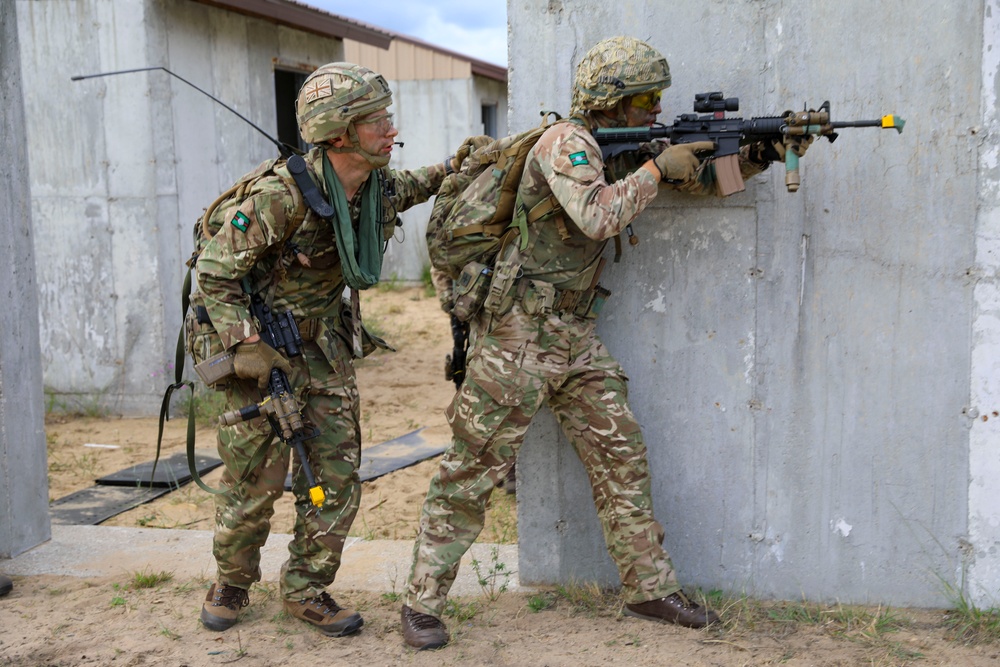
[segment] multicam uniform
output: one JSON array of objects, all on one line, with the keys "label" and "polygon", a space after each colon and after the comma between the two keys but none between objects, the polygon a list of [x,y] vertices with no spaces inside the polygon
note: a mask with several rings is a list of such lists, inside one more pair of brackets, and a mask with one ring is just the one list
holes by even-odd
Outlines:
[{"label": "multicam uniform", "polygon": [[[360,462],[359,400],[352,358],[352,326],[341,313],[341,298],[345,285],[332,225],[309,210],[289,185],[291,178],[282,163],[276,174],[259,180],[231,223],[227,222],[206,246],[197,261],[197,280],[208,313],[227,349],[258,332],[248,313],[248,302],[239,280],[248,274],[254,289],[266,295],[276,313],[291,309],[304,339],[301,356],[290,359],[293,370],[288,376],[307,422],[319,429],[319,436],[305,441],[311,468],[328,497],[319,510],[310,503],[305,480],[297,459],[292,470],[297,513],[289,559],[282,568],[281,589],[284,600],[295,601],[317,596],[333,581],[340,564],[344,542],[360,502],[360,483],[356,472]],[[260,578],[260,550],[268,535],[274,502],[281,495],[289,463],[290,450],[277,439],[267,450],[263,460],[242,484],[236,484],[257,450],[272,436],[268,422],[261,418],[219,430],[218,448],[225,465],[223,481],[230,491],[216,497],[216,525],[214,547],[220,584],[246,588]],[[391,186],[383,191],[382,221],[385,240],[391,238],[398,211],[426,201],[441,184],[446,167],[438,165],[410,171],[382,169],[371,174],[370,179],[382,178]],[[227,411],[259,402],[263,397],[254,380],[231,379],[226,388]],[[350,218],[356,230],[360,219],[363,187],[349,203]],[[305,157],[313,174],[322,174],[322,149],[315,148]],[[323,183],[319,189],[329,198]]]},{"label": "multicam uniform", "polygon": [[[523,252],[512,246],[505,258],[519,262],[523,276],[512,286],[510,310],[482,316],[473,322],[475,347],[469,353],[466,380],[447,413],[455,438],[430,486],[423,509],[406,604],[414,610],[440,618],[460,560],[483,528],[486,500],[516,456],[531,419],[543,403],[549,405],[586,468],[608,549],[620,573],[627,603],[637,603],[668,596],[680,590],[669,558],[661,545],[665,533],[652,514],[650,479],[642,433],[627,403],[627,377],[594,332],[595,318],[607,293],[596,285],[606,241],[623,231],[656,196],[658,185],[651,173],[641,168],[610,184],[598,145],[584,125],[561,122],[544,133],[529,156],[518,194],[527,210],[553,195],[565,211],[561,221],[541,221],[528,225],[527,247]],[[711,163],[704,163],[696,178],[678,188],[703,195],[716,192]],[[747,161],[744,153],[740,168],[745,178],[762,170]]]}]

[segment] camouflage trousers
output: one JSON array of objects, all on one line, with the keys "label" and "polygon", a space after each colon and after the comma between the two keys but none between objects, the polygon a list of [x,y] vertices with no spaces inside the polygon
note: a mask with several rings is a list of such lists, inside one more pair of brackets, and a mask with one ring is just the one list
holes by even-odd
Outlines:
[{"label": "camouflage trousers", "polygon": [[[267,441],[273,431],[263,417],[218,431],[218,449],[225,466],[223,485],[230,488],[227,493],[215,496],[216,520],[213,552],[217,562],[219,583],[246,588],[261,579],[260,550],[268,537],[274,502],[282,495],[291,456],[296,516],[288,559],[281,568],[280,583],[282,598],[294,602],[319,595],[335,578],[348,532],[360,505],[361,485],[356,471],[360,463],[359,399],[353,365],[347,348],[339,336],[329,331],[322,341],[304,343],[302,356],[290,360],[294,371],[288,377],[302,408],[305,423],[319,428],[320,435],[304,442],[311,469],[327,497],[321,509],[314,507],[309,500],[307,484],[297,457],[276,437],[260,463],[242,484],[236,484],[259,448]],[[261,401],[262,396],[254,381],[231,381],[227,391],[227,411]]]},{"label": "camouflage trousers", "polygon": [[454,437],[431,484],[422,511],[419,533],[415,542],[406,605],[440,618],[461,559],[483,529],[486,503],[493,489],[513,464],[530,421],[544,402],[551,408],[586,469],[608,550],[618,569],[627,603],[641,602],[664,597],[679,590],[669,557],[661,545],[665,533],[652,514],[651,483],[643,437],[627,402],[627,377],[594,332],[594,321],[571,317],[566,322],[556,316],[530,317],[517,305],[497,323],[479,334],[468,359],[466,380],[446,412]]}]

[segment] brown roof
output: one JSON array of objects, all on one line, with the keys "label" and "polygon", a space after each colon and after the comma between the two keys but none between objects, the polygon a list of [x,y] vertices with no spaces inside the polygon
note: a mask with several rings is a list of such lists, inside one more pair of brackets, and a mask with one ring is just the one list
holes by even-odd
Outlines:
[{"label": "brown roof", "polygon": [[352,40],[387,50],[393,39],[418,45],[469,62],[473,74],[507,83],[508,71],[505,67],[477,59],[403,34],[397,33],[353,19],[330,13],[294,0],[193,0],[201,3],[222,8],[245,15],[266,19],[278,24],[325,36]]},{"label": "brown roof", "polygon": [[219,7],[234,12],[267,20],[279,24],[323,36],[353,40],[381,48],[387,49],[393,37],[388,31],[347,18],[329,13],[293,0],[193,0],[204,4]]}]

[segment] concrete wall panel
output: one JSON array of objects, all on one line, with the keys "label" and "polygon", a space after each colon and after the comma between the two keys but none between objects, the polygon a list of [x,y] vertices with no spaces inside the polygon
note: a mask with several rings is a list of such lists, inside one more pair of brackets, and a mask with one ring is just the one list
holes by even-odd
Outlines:
[{"label": "concrete wall panel", "polygon": [[[974,473],[981,496],[969,507],[969,428],[989,423],[970,419],[969,370],[983,363],[969,352],[978,339],[984,359],[992,354],[993,301],[981,281],[995,282],[995,255],[976,254],[977,204],[986,181],[980,151],[981,133],[996,123],[993,111],[984,124],[980,90],[997,88],[983,35],[996,35],[985,3],[968,0],[930,29],[916,11],[875,26],[860,1],[819,6],[797,13],[786,1],[675,3],[666,14],[657,2],[565,3],[510,7],[512,126],[529,127],[540,105],[568,108],[573,68],[592,43],[614,33],[645,37],[669,59],[674,82],[664,98],[664,122],[689,111],[693,93],[716,89],[740,98],[743,116],[771,115],[830,99],[834,120],[867,119],[894,112],[907,118],[906,133],[845,128],[834,145],[820,139],[802,162],[802,190],[788,194],[779,168],[754,179],[746,192],[721,203],[662,194],[635,226],[644,242],[607,271],[605,284],[616,292],[599,325],[600,334],[631,376],[631,400],[649,444],[656,508],[682,583],[778,597],[925,605],[946,605],[945,584],[960,587],[972,553],[995,574],[996,502],[986,499],[987,476]],[[568,567],[556,557],[561,533],[527,516],[554,477],[569,498],[583,478],[563,462],[565,442],[535,427],[523,455],[532,457],[520,485],[522,564],[536,581],[558,580]],[[591,511],[566,503],[544,516],[587,533],[573,538],[580,547],[598,530]],[[996,466],[985,436],[976,454],[988,470]],[[972,594],[996,593],[996,577],[971,584]],[[968,543],[969,515],[977,519],[985,543]],[[974,320],[973,290],[982,295],[982,318]],[[599,557],[581,551],[571,556],[590,563]],[[993,216],[979,217],[986,237]]]}]

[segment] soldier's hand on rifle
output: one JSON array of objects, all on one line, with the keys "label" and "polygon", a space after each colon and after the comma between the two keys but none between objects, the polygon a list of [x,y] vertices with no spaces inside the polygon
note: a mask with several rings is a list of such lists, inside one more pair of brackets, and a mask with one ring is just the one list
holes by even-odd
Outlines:
[{"label": "soldier's hand on rifle", "polygon": [[237,345],[235,357],[233,362],[235,374],[239,377],[245,379],[256,379],[259,389],[264,389],[268,384],[271,369],[277,367],[289,374],[292,369],[290,363],[275,350],[261,340],[254,342],[242,342]]},{"label": "soldier's hand on rifle", "polygon": [[652,161],[660,173],[662,180],[687,181],[694,177],[701,161],[695,153],[715,150],[715,144],[710,141],[688,143],[671,145],[662,152]]},{"label": "soldier's hand on rifle", "polygon": [[450,157],[450,165],[452,170],[456,172],[460,170],[463,162],[471,153],[492,142],[494,138],[484,135],[474,135],[466,138],[459,148],[456,151],[454,155]]}]

